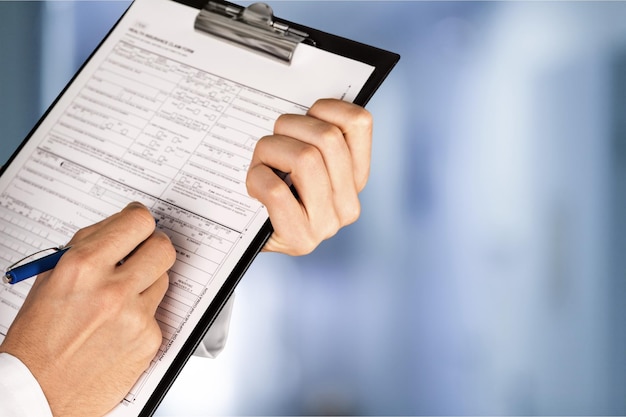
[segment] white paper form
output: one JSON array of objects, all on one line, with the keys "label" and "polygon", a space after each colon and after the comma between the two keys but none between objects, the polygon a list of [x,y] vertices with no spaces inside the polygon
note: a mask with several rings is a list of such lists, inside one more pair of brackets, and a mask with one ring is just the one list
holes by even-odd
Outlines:
[{"label": "white paper form", "polygon": [[[160,351],[125,400],[110,415],[133,416],[138,414],[205,310],[267,218],[265,208],[246,193],[245,176],[257,139],[271,133],[275,119],[282,113],[304,113],[317,98],[332,97],[352,101],[373,71],[373,67],[305,45],[299,45],[291,65],[283,64],[193,30],[193,22],[199,10],[167,0],[136,0],[120,23],[74,80],[0,179],[0,269],[39,249],[65,244],[77,230],[118,211],[131,201],[142,201],[159,221],[158,227],[170,236],[177,250],[177,260],[170,274],[170,288],[156,314],[164,335]],[[13,286],[0,286],[0,342],[32,285],[27,280]]]}]

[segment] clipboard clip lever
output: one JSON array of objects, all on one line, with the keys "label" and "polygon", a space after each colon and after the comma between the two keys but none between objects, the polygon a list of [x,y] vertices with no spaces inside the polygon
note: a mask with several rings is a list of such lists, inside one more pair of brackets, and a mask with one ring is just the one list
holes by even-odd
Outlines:
[{"label": "clipboard clip lever", "polygon": [[308,34],[293,28],[286,24],[275,20],[272,8],[264,3],[254,3],[246,7],[240,6],[225,2],[209,1],[197,16],[194,25],[194,29],[205,32],[289,64],[299,43],[310,39]]}]

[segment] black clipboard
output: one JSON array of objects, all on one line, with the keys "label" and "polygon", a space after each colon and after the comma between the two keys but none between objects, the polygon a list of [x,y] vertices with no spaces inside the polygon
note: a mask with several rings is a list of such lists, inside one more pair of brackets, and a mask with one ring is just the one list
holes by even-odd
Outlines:
[{"label": "black clipboard", "polygon": [[[199,19],[215,14],[216,18],[225,20],[224,28],[235,30],[237,26],[252,26],[255,38],[263,37],[265,33],[271,37],[284,37],[295,33],[294,49],[300,41],[329,52],[371,65],[374,69],[367,81],[354,99],[354,103],[365,106],[401,57],[394,53],[282,19],[273,16],[273,11],[266,4],[258,3],[244,7],[226,1],[186,0],[170,0],[199,10],[195,28],[188,29],[204,31],[198,24]],[[183,368],[230,297],[243,276],[272,233],[271,223],[268,219],[258,232],[202,316],[140,412],[139,416],[150,416],[154,414],[162,400]],[[4,173],[76,78],[105,41],[127,14],[125,13],[118,21],[42,117],[2,169],[0,175]],[[247,41],[241,42],[233,38],[224,40],[244,49],[250,47],[250,53],[267,54],[262,48],[246,45]],[[270,53],[267,59],[277,59],[277,57]],[[210,36],[221,36],[215,33],[206,33]],[[278,58],[286,61],[285,66],[290,58]],[[259,42],[253,42],[257,47]]]},{"label": "black clipboard", "polygon": [[[150,417],[157,409],[162,400],[190,357],[194,352],[215,319],[234,291],[243,276],[270,236],[273,230],[269,220],[256,236],[255,240],[228,279],[194,330],[163,379],[142,411],[140,417]],[[400,59],[400,55],[395,53],[349,39],[335,35],[272,16],[275,21],[308,35],[308,39],[318,48],[359,61],[372,65],[375,69],[368,80],[355,99],[354,103],[362,106],[366,105]],[[210,4],[203,0],[171,0],[200,9]],[[215,3],[241,10],[242,7],[229,2],[217,1]]]},{"label": "black clipboard", "polygon": [[[182,369],[201,341],[215,319],[232,294],[235,288],[256,256],[272,233],[272,224],[268,221],[257,235],[254,244],[249,247],[248,251],[241,260],[220,291],[194,331],[192,335],[187,341],[174,362],[142,411],[141,416],[151,416],[156,410],[165,395]],[[274,18],[274,20],[308,35],[309,39],[313,41],[315,46],[324,50],[372,65],[375,69],[367,82],[355,99],[353,103],[365,106],[396,64],[400,58],[399,54],[394,53],[321,31],[286,20]],[[172,0],[200,9],[209,3],[204,1],[192,0]],[[242,7],[229,2],[220,1],[216,3],[237,9]]]}]

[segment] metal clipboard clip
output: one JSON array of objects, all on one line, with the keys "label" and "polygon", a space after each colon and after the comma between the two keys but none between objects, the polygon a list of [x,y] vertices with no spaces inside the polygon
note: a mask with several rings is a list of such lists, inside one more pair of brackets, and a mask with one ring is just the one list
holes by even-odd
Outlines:
[{"label": "metal clipboard clip", "polygon": [[211,34],[289,64],[299,43],[310,39],[308,34],[290,27],[287,24],[275,21],[272,8],[264,3],[255,3],[245,7],[210,0],[195,18],[194,29]]}]

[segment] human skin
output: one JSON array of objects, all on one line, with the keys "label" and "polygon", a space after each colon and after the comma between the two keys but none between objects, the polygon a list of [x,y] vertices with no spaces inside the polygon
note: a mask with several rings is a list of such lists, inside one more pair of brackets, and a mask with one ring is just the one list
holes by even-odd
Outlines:
[{"label": "human skin", "polygon": [[[155,228],[155,221],[147,208],[138,203],[132,203],[120,212],[96,224],[80,230],[69,243],[70,247],[53,271],[39,275],[0,348],[0,352],[7,352],[20,359],[37,379],[55,416],[97,416],[105,414],[120,402],[148,366],[161,344],[162,335],[154,314],[168,287],[167,271],[175,261],[175,251],[167,236]],[[246,182],[249,194],[267,207],[274,231],[263,250],[295,255],[307,254],[343,227],[356,221],[360,214],[359,192],[365,187],[369,174],[371,151],[372,117],[366,110],[353,104],[333,99],[324,99],[315,103],[305,115],[283,115],[277,120],[273,134],[260,139],[256,145]],[[289,174],[296,190],[297,198],[275,170]]]}]

